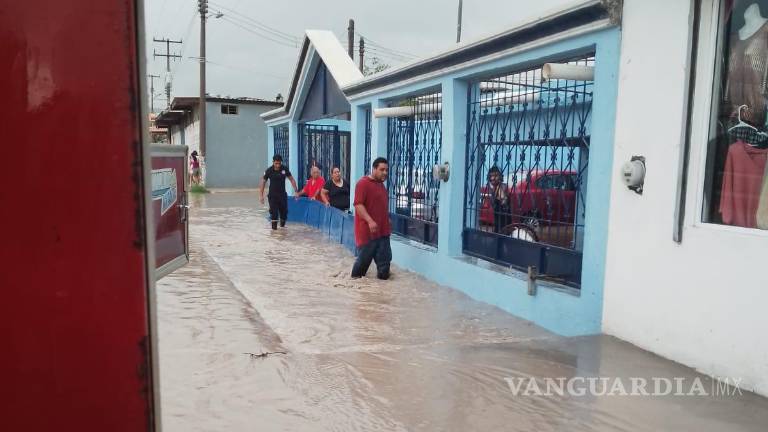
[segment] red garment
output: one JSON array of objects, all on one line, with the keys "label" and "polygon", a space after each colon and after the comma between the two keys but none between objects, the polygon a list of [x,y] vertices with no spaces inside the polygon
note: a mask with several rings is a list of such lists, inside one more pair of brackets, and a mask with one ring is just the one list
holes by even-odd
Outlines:
[{"label": "red garment", "polygon": [[357,247],[361,247],[365,245],[370,241],[382,237],[391,235],[391,227],[388,208],[388,193],[382,182],[374,180],[368,176],[364,176],[357,183],[355,190],[354,201],[354,206],[363,205],[372,219],[378,224],[378,231],[371,233],[368,223],[356,212],[354,219],[355,239]]},{"label": "red garment", "polygon": [[740,140],[730,145],[726,160],[719,209],[725,224],[751,228],[757,227],[756,215],[760,197],[760,191],[768,156],[768,149],[760,149],[749,145]]},{"label": "red garment", "polygon": [[319,191],[321,191],[326,181],[321,177],[314,179],[310,177],[307,181],[304,189],[307,197],[312,198],[320,199],[320,195]]}]

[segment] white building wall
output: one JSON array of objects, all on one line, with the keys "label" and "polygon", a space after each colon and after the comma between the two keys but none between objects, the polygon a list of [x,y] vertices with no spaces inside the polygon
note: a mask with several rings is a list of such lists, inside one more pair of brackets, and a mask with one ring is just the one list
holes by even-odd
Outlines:
[{"label": "white building wall", "polygon": [[[611,194],[607,267],[605,287],[603,330],[660,355],[693,367],[709,375],[743,379],[743,387],[768,396],[768,345],[765,334],[768,323],[768,233],[701,224],[701,207],[697,200],[703,188],[702,164],[707,138],[705,128],[711,80],[697,90],[695,106],[699,121],[694,122],[685,228],[681,245],[672,240],[680,150],[684,137],[689,26],[692,10],[689,0],[624,0],[614,160],[615,183]],[[634,154],[647,157],[647,176],[643,196],[638,195],[624,188],[619,177],[620,166]],[[705,62],[696,71],[700,76],[710,74],[713,65]],[[704,0],[703,11],[711,11],[710,0]]]}]

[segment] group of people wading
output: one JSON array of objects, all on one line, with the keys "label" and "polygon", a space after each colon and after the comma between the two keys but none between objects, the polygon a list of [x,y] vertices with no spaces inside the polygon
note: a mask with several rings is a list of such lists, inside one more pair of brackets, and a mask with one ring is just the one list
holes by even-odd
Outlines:
[{"label": "group of people wading", "polygon": [[[371,262],[376,262],[378,279],[388,279],[390,275],[390,264],[392,257],[390,242],[391,227],[389,218],[387,190],[384,185],[388,175],[388,162],[385,158],[379,157],[373,161],[371,174],[363,177],[356,184],[354,196],[354,226],[355,240],[358,251],[357,257],[352,269],[352,278],[363,277],[367,272]],[[288,198],[285,184],[287,179],[291,184],[297,198],[303,196],[323,203],[328,206],[347,212],[350,207],[350,191],[349,182],[342,178],[339,167],[332,167],[330,182],[322,178],[319,167],[313,166],[309,178],[302,189],[298,189],[297,184],[288,167],[283,165],[282,155],[274,155],[272,165],[265,171],[260,188],[260,200],[263,205],[265,186],[269,181],[269,188],[267,196],[272,229],[275,230],[286,225],[288,209]]]}]

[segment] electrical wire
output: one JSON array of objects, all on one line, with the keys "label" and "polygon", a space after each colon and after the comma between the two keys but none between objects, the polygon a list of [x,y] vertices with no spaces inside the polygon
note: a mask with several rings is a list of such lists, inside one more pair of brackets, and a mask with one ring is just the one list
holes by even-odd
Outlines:
[{"label": "electrical wire", "polygon": [[298,43],[293,43],[273,38],[262,33],[255,29],[226,16],[222,16],[221,19],[246,31],[262,38],[284,46],[292,48],[298,48]]},{"label": "electrical wire", "polygon": [[268,33],[275,37],[297,45],[300,39],[295,36],[287,33],[263,23],[238,11],[219,4],[215,2],[208,2],[213,6],[227,12],[237,18],[260,30]]}]

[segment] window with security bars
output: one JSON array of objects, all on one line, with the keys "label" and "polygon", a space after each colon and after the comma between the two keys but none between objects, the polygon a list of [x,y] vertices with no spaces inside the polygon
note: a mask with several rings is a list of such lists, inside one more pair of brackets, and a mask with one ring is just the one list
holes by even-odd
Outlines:
[{"label": "window with security bars", "polygon": [[424,243],[436,246],[438,241],[438,197],[440,182],[432,177],[432,167],[441,160],[442,132],[441,93],[437,92],[413,97],[390,104],[400,116],[388,118],[388,134],[387,143],[389,167],[388,189],[389,197],[389,211],[391,216],[393,232]]},{"label": "window with security bars", "polygon": [[236,105],[222,104],[221,107],[221,113],[227,115],[237,115],[238,113],[238,106]]},{"label": "window with security bars", "polygon": [[[542,64],[534,67],[482,79],[470,84],[468,95],[468,114],[465,207],[463,246],[466,254],[523,270],[534,267],[539,274],[567,285],[579,287],[581,277],[581,263],[585,221],[585,202],[593,86],[593,80],[543,79]],[[556,63],[569,65],[589,76],[594,66],[594,56],[590,54]]]},{"label": "window with security bars", "polygon": [[280,155],[287,166],[289,159],[289,130],[287,126],[281,126],[273,129],[274,155]]}]

